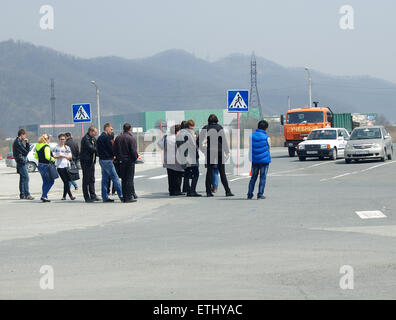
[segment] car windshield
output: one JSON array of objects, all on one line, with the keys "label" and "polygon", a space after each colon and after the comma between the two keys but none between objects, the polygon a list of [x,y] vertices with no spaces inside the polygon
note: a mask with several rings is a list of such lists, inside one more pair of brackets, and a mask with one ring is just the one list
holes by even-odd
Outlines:
[{"label": "car windshield", "polygon": [[335,139],[337,138],[336,131],[337,130],[315,130],[310,133],[307,139],[308,140],[324,140]]},{"label": "car windshield", "polygon": [[316,123],[323,122],[323,112],[319,111],[313,111],[309,112],[298,112],[288,113],[287,118],[287,124],[309,123]]},{"label": "car windshield", "polygon": [[379,128],[362,128],[360,129],[355,129],[352,134],[350,139],[353,140],[372,139],[381,139],[381,132]]}]

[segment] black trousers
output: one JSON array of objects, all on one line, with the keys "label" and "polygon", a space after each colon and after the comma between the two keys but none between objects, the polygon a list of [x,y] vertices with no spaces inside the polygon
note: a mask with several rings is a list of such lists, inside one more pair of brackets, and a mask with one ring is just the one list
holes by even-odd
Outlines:
[{"label": "black trousers", "polygon": [[[185,168],[184,175],[184,179],[186,182],[186,190],[187,194],[194,193],[196,192],[196,187],[198,182],[199,176],[199,170],[198,166],[193,166],[195,167],[189,167]],[[192,180],[190,186],[190,179]]]},{"label": "black trousers", "polygon": [[[213,184],[213,174],[214,166],[216,165],[209,165],[208,163],[207,168],[206,179],[205,183],[206,189],[206,193],[212,193],[211,188]],[[221,180],[221,182],[224,188],[226,193],[231,193],[231,191],[229,187],[225,171],[225,165],[223,164],[217,164]]]},{"label": "black trousers", "polygon": [[69,195],[70,198],[72,198],[72,194],[70,190],[70,186],[69,182],[70,180],[69,175],[67,171],[67,168],[58,168],[57,170],[60,177],[64,185],[63,198],[66,198],[66,195]]},{"label": "black trousers", "polygon": [[83,174],[82,189],[83,189],[84,199],[86,200],[90,199],[94,199],[97,197],[95,191],[95,164],[90,161],[89,162],[83,161],[81,161],[81,166]]},{"label": "black trousers", "polygon": [[167,168],[168,180],[168,186],[169,194],[172,195],[178,194],[181,193],[181,186],[182,182],[183,172],[170,169]]},{"label": "black trousers", "polygon": [[121,162],[119,165],[120,174],[122,190],[123,196],[125,200],[131,200],[133,195],[135,194],[134,180],[135,170],[135,163],[125,162]]}]

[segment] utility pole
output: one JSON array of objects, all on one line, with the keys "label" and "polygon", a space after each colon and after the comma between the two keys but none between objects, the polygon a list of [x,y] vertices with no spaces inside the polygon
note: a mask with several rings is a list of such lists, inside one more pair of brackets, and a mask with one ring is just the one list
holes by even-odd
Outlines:
[{"label": "utility pole", "polygon": [[308,76],[308,86],[309,102],[309,107],[312,107],[312,96],[311,79],[311,75],[308,67],[305,67],[306,72],[307,70]]},{"label": "utility pole", "polygon": [[254,52],[252,53],[251,62],[251,86],[250,93],[249,110],[251,110],[251,108],[258,108],[260,113],[260,119],[263,119],[263,114],[259,96],[257,85],[257,67],[256,58]]},{"label": "utility pole", "polygon": [[97,111],[97,115],[98,131],[99,135],[101,131],[101,124],[100,117],[101,119],[100,110],[99,92],[99,89],[94,80],[92,80],[91,83],[95,86],[96,90],[96,95]]},{"label": "utility pole", "polygon": [[51,96],[50,101],[51,105],[52,123],[51,121],[52,127],[52,136],[55,137],[55,129],[56,119],[55,102],[56,98],[55,97],[55,91],[54,87],[55,87],[54,79],[51,79],[51,86],[50,84],[51,92]]}]

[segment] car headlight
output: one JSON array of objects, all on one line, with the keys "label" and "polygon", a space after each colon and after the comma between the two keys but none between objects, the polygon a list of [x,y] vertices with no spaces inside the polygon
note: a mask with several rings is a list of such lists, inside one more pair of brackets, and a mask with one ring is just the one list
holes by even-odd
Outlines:
[{"label": "car headlight", "polygon": [[322,144],[321,147],[321,149],[330,149],[330,145],[328,144]]},{"label": "car headlight", "polygon": [[380,144],[373,144],[372,147],[375,148],[380,148],[381,147]]},{"label": "car headlight", "polygon": [[305,145],[298,145],[298,150],[304,150],[305,149]]}]

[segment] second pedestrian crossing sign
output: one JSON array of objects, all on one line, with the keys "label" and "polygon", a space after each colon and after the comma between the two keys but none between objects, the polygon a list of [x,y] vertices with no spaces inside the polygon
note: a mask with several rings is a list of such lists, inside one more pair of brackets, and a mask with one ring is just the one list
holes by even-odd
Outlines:
[{"label": "second pedestrian crossing sign", "polygon": [[91,109],[90,104],[74,104],[73,106],[72,104],[73,122],[76,123],[84,123],[91,122]]},{"label": "second pedestrian crossing sign", "polygon": [[228,111],[231,112],[248,112],[249,110],[249,91],[247,90],[228,90],[227,93],[227,101]]}]

